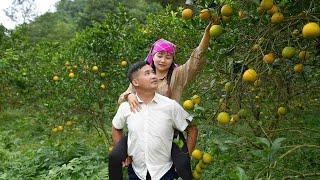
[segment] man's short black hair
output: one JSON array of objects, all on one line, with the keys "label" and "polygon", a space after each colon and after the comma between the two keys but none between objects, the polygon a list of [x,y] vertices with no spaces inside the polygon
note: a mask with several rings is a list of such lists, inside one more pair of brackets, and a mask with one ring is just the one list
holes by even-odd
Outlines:
[{"label": "man's short black hair", "polygon": [[127,75],[130,82],[132,83],[133,78],[134,74],[140,70],[140,69],[146,65],[148,64],[144,61],[139,61],[130,66],[129,70],[128,71],[128,75]]}]

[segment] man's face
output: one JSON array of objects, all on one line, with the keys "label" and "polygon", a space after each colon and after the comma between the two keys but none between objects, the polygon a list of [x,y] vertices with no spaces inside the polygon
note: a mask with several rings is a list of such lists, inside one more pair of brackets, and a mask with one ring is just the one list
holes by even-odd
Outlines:
[{"label": "man's face", "polygon": [[134,86],[138,86],[140,89],[149,90],[156,90],[158,86],[158,80],[156,76],[154,71],[153,70],[150,65],[146,65],[139,70],[136,78],[134,78],[133,83]]}]

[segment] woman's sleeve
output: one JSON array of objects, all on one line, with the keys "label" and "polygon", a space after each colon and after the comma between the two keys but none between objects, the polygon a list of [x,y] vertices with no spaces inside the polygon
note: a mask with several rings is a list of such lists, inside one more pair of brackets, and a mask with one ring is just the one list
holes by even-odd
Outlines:
[{"label": "woman's sleeve", "polygon": [[200,49],[198,46],[192,53],[190,57],[186,63],[176,68],[173,76],[174,80],[177,84],[175,85],[182,87],[182,91],[192,80],[202,69],[207,60],[207,49]]},{"label": "woman's sleeve", "polygon": [[127,101],[127,96],[131,93],[135,93],[135,90],[131,83],[130,84],[126,91],[122,93],[119,97],[118,102],[119,105],[124,102]]}]

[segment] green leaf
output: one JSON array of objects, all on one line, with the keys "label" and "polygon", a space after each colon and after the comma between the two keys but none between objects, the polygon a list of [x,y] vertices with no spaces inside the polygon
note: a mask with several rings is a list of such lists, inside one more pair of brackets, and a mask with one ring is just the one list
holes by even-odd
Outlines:
[{"label": "green leaf", "polygon": [[283,141],[287,138],[279,138],[275,139],[272,143],[271,148],[272,153],[275,153],[280,149],[282,142]]},{"label": "green leaf", "polygon": [[253,150],[251,151],[250,151],[252,155],[256,156],[257,157],[264,158],[265,156],[263,151],[261,150]]},{"label": "green leaf", "polygon": [[184,146],[184,142],[180,139],[178,142],[178,146],[180,149]]},{"label": "green leaf", "polygon": [[260,137],[257,137],[258,143],[264,145],[268,148],[270,148],[271,144],[268,139]]},{"label": "green leaf", "polygon": [[236,176],[238,180],[247,180],[248,178],[245,172],[241,167],[237,167],[236,170]]},{"label": "green leaf", "polygon": [[196,111],[200,111],[204,112],[205,110],[201,105],[200,107],[197,103],[194,107],[195,112]]}]

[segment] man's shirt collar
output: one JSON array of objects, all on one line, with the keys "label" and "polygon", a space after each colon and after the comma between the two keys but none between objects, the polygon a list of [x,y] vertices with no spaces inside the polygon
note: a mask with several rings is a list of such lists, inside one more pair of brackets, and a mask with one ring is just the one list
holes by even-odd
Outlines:
[{"label": "man's shirt collar", "polygon": [[[155,95],[152,100],[151,102],[158,103],[159,101],[159,94],[157,93],[155,93]],[[143,103],[144,103],[144,101],[140,99],[140,97],[136,94],[137,99],[140,104]]]}]

